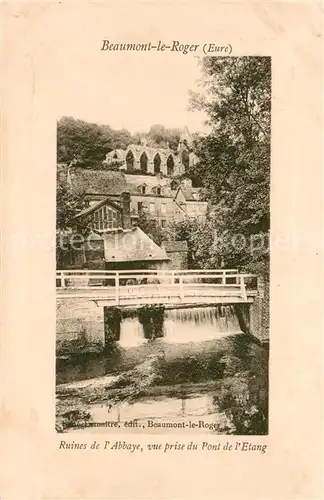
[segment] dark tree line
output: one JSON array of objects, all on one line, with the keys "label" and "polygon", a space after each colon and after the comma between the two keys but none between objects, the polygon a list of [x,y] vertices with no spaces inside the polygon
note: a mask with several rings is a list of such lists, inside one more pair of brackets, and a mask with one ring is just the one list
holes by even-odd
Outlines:
[{"label": "dark tree line", "polygon": [[57,159],[58,163],[69,163],[72,161],[86,168],[101,168],[105,155],[110,151],[116,148],[125,149],[132,143],[139,144],[144,137],[147,141],[147,145],[154,147],[169,147],[175,150],[178,144],[181,132],[177,129],[168,129],[161,125],[153,125],[147,134],[132,134],[125,129],[121,130],[115,130],[107,125],[101,125],[94,123],[89,123],[79,119],[75,119],[71,117],[62,117],[57,124]]},{"label": "dark tree line", "polygon": [[205,57],[201,63],[205,93],[201,95],[191,95],[192,109],[201,109],[205,111],[212,132],[196,141],[196,152],[201,161],[191,171],[192,177],[200,182],[211,205],[211,215],[205,226],[201,228],[196,253],[201,265],[213,267],[223,264],[227,267],[238,266],[248,269],[267,271],[269,262],[270,198],[270,158],[271,98],[271,59],[267,57],[252,57],[232,58]]}]

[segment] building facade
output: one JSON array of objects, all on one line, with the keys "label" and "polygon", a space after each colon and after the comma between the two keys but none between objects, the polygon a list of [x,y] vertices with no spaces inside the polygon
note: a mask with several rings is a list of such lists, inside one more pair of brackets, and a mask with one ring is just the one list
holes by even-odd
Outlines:
[{"label": "building facade", "polygon": [[170,260],[164,249],[160,247],[146,234],[132,222],[130,207],[130,192],[123,192],[120,196],[119,202],[113,202],[107,197],[99,201],[94,202],[76,214],[71,232],[65,235],[66,240],[64,246],[60,246],[60,260],[59,265],[60,269],[72,268],[81,269],[125,270],[130,269],[160,269],[167,268]]},{"label": "building facade", "polygon": [[[130,219],[132,225],[136,225],[136,221],[141,214],[145,214],[150,218],[155,220],[162,228],[167,227],[169,223],[174,221],[178,222],[187,219],[196,219],[202,223],[206,220],[208,209],[208,203],[202,199],[201,190],[192,186],[192,182],[186,175],[187,170],[199,160],[187,144],[191,141],[190,133],[186,130],[181,136],[176,152],[168,148],[156,148],[148,147],[144,141],[139,145],[131,145],[124,150],[117,149],[108,153],[101,166],[96,169],[87,169],[77,166],[69,165],[59,166],[62,175],[71,187],[72,191],[82,200],[82,211],[76,216],[76,221],[85,221],[87,215],[91,215],[90,230],[102,231],[123,226],[122,215],[125,211],[124,206],[124,193],[129,193]],[[114,168],[110,167],[115,164]]]},{"label": "building facade", "polygon": [[125,150],[121,149],[116,149],[108,153],[103,163],[108,166],[117,162],[122,162],[121,169],[127,172],[137,173],[141,173],[145,175],[156,175],[160,174],[170,177],[183,175],[193,166],[197,163],[198,159],[194,152],[189,149],[193,141],[189,131],[186,127],[181,133],[179,142],[176,152],[170,148],[149,147],[144,138],[140,145],[136,144],[129,145]]},{"label": "building facade", "polygon": [[128,188],[131,195],[131,212],[135,218],[142,212],[155,219],[161,227],[166,227],[171,220],[179,221],[188,218],[195,218],[202,222],[206,219],[208,207],[207,202],[202,200],[200,189],[192,187],[191,179],[185,177],[188,170],[198,162],[198,158],[191,150],[192,138],[187,128],[181,133],[179,144],[176,151],[166,148],[155,148],[147,146],[145,139],[140,145],[131,144],[125,150],[117,149],[112,151],[107,154],[103,164],[108,170],[110,166],[118,164],[120,172],[124,172]]}]

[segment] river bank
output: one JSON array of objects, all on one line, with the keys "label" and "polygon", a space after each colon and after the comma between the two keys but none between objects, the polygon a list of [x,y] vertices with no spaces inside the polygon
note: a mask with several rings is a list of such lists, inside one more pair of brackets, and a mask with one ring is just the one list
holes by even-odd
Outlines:
[{"label": "river bank", "polygon": [[[58,372],[58,380],[63,382],[57,385],[57,424],[61,430],[85,428],[98,420],[102,414],[111,420],[115,418],[119,421],[130,418],[143,418],[143,422],[155,414],[155,419],[162,420],[167,416],[175,421],[183,418],[184,407],[192,405],[195,400],[205,407],[202,411],[205,418],[220,416],[228,432],[253,433],[267,433],[268,383],[268,351],[265,347],[258,345],[244,334],[206,342],[175,345],[170,346],[162,341],[154,341],[132,349],[121,350],[116,347],[118,354],[118,363],[110,363],[111,358],[89,356],[86,362],[83,358],[81,371],[85,372],[88,378],[83,376],[76,361],[66,360],[65,371]],[[172,407],[180,409],[179,415],[177,410],[170,413]],[[159,408],[158,412],[153,411],[154,406]],[[219,425],[219,433],[224,432]]]}]

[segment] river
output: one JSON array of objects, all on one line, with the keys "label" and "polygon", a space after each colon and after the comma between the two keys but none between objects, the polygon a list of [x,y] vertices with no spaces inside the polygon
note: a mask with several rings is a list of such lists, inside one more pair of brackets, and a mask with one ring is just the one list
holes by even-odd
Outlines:
[{"label": "river", "polygon": [[[106,422],[117,422],[116,427],[124,432],[143,432],[143,425],[146,433],[173,432],[199,433],[236,434],[266,434],[268,426],[268,348],[262,345],[252,337],[242,333],[232,308],[228,306],[222,309],[209,306],[165,311],[162,339],[148,340],[144,338],[143,329],[137,318],[125,318],[121,323],[120,341],[115,343],[108,352],[82,354],[57,359],[57,380],[58,416],[61,421],[69,419],[69,429],[75,432],[107,432]],[[125,422],[136,422],[135,426],[125,427]],[[73,418],[77,411],[80,418]]]}]

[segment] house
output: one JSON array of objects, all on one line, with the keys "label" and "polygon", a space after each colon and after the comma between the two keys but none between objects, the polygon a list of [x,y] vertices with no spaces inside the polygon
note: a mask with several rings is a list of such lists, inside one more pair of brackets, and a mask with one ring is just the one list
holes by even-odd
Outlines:
[{"label": "house", "polygon": [[86,269],[99,269],[117,271],[121,270],[142,269],[161,269],[168,268],[170,259],[164,249],[159,247],[155,242],[138,227],[134,227],[126,230],[122,229],[108,231],[99,235],[94,232],[90,233],[79,248],[75,253],[75,267]]},{"label": "house", "polygon": [[192,149],[193,140],[189,131],[186,127],[182,130],[177,150],[173,150],[168,147],[163,148],[147,146],[145,138],[140,144],[131,144],[124,150],[117,149],[108,153],[102,167],[107,167],[117,160],[122,162],[120,168],[124,173],[131,196],[131,214],[138,215],[143,211],[156,220],[162,227],[166,227],[170,221],[196,217],[203,223],[207,215],[208,204],[200,199],[200,189],[192,187],[191,179],[186,178],[186,172],[199,161]]},{"label": "house", "polygon": [[[114,228],[120,226],[120,209],[122,205],[122,193],[130,192],[130,200],[131,220],[134,225],[140,214],[144,212],[151,218],[155,219],[161,227],[167,227],[169,222],[183,220],[187,218],[198,218],[202,223],[206,219],[208,208],[208,203],[201,200],[201,189],[192,187],[192,181],[188,178],[174,179],[164,176],[160,173],[155,176],[142,174],[136,175],[127,174],[122,171],[113,171],[101,169],[92,170],[79,167],[69,167],[65,166],[65,177],[69,183],[73,192],[82,199],[82,212],[78,214],[78,218],[92,212],[89,207],[95,206],[97,212],[94,216],[95,220],[93,228],[101,230],[107,227],[102,224],[106,221],[108,227]],[[108,202],[113,203],[108,208]]]},{"label": "house", "polygon": [[[202,223],[206,219],[208,206],[207,202],[202,200],[199,188],[193,188],[191,180],[186,177],[187,170],[199,160],[192,150],[193,141],[189,129],[183,128],[177,149],[173,150],[168,147],[156,148],[148,146],[144,138],[140,144],[131,144],[124,150],[119,148],[108,153],[103,163],[93,170],[75,166],[66,167],[66,177],[74,193],[82,197],[84,211],[97,203],[97,219],[94,223],[96,228],[101,230],[102,222],[106,220],[109,227],[114,227],[119,224],[118,206],[107,206],[107,200],[121,206],[121,193],[130,192],[130,200],[131,218],[134,224],[141,213],[145,213],[151,218],[155,219],[162,228],[166,227],[170,222],[183,220],[187,218],[198,218]],[[118,170],[110,170],[109,166],[117,162],[121,164]],[[109,217],[116,217],[111,221]]]},{"label": "house", "polygon": [[[158,148],[148,147],[144,139],[140,145],[130,145],[125,150],[117,149],[108,153],[103,164],[94,169],[88,169],[73,165],[58,165],[58,178],[66,180],[72,192],[80,201],[80,208],[74,219],[70,235],[65,235],[68,239],[77,234],[86,234],[86,241],[79,244],[68,244],[65,252],[58,252],[58,266],[62,268],[66,267],[97,269],[129,269],[133,267],[142,268],[159,268],[177,261],[185,262],[185,248],[174,250],[169,246],[160,248],[136,226],[140,214],[145,213],[149,217],[155,219],[163,229],[171,222],[194,218],[204,223],[207,213],[208,203],[202,200],[199,188],[193,188],[191,180],[186,175],[186,171],[199,160],[191,149],[192,141],[189,131],[185,129],[181,134],[180,140],[176,151],[169,148]],[[108,169],[117,162],[117,169]],[[128,247],[131,241],[132,252]]]},{"label": "house", "polygon": [[193,218],[198,219],[201,223],[206,219],[208,208],[208,202],[199,200],[199,190],[192,188],[192,184],[190,179],[183,179],[183,180],[177,189],[176,193],[174,197],[174,201],[176,205],[183,210],[188,218]]},{"label": "house", "polygon": [[[158,269],[167,267],[169,259],[164,249],[160,248],[155,242],[138,227],[133,224],[130,211],[130,193],[126,191],[121,193],[116,202],[109,197],[104,197],[100,200],[92,202],[88,199],[88,206],[77,213],[74,218],[72,232],[66,236],[65,252],[61,255],[60,268],[118,270],[133,269]],[[86,195],[91,197],[91,188],[87,188]],[[116,188],[113,197],[117,198]]]},{"label": "house", "polygon": [[162,269],[168,266],[169,258],[164,249],[159,247],[155,242],[138,227],[133,227],[132,230],[111,232],[103,234],[105,268],[110,270],[137,269]]},{"label": "house", "polygon": [[111,197],[106,197],[96,202],[89,202],[88,206],[76,214],[74,218],[75,230],[88,228],[87,229],[101,233],[111,230],[124,228],[125,229],[129,229],[133,226],[130,214],[130,195],[127,191],[122,193],[116,202],[111,201]]}]

